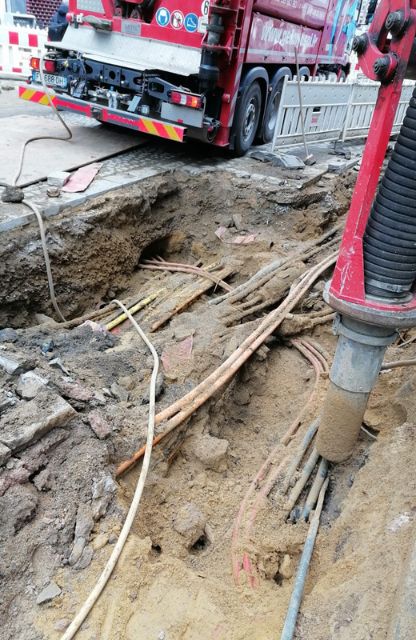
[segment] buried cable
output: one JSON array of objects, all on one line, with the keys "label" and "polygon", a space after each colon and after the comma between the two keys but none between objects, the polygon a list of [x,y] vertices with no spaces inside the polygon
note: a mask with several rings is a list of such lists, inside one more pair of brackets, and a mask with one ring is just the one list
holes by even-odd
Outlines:
[{"label": "buried cable", "polygon": [[285,508],[288,516],[293,508],[302,491],[309,479],[317,462],[318,462],[320,455],[316,448],[313,448],[303,468],[300,476],[294,487],[289,495]]},{"label": "buried cable", "polygon": [[[318,278],[323,273],[334,264],[337,256],[336,251],[305,272],[303,276],[291,290],[283,302],[266,316],[259,325],[223,363],[188,393],[157,414],[155,419],[157,425],[166,421],[165,428],[155,439],[154,445],[158,443],[188,418],[231,379],[240,368],[279,326]],[[118,477],[138,461],[143,455],[143,446],[128,459],[119,465],[116,472]]]},{"label": "buried cable", "polygon": [[302,514],[302,518],[307,521],[311,512],[316,504],[321,488],[327,476],[328,470],[328,462],[326,459],[322,458],[315,478],[306,500],[303,510]]},{"label": "buried cable", "polygon": [[113,551],[95,586],[68,628],[60,640],[72,640],[87,617],[104,589],[115,567],[122,552],[140,504],[151,460],[155,423],[155,406],[156,384],[159,367],[159,357],[154,347],[128,310],[120,301],[114,300],[133,325],[135,329],[147,346],[153,358],[153,367],[149,390],[149,406],[147,436],[143,464],[128,513]]}]

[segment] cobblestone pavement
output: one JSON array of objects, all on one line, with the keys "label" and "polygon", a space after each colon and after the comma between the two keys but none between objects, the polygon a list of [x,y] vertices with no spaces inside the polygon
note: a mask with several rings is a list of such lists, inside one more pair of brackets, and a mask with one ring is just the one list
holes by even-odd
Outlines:
[{"label": "cobblestone pavement", "polygon": [[[207,145],[186,144],[180,145],[149,136],[147,141],[144,145],[101,162],[101,168],[95,179],[85,192],[79,193],[62,193],[57,199],[47,196],[47,183],[43,181],[24,188],[25,199],[29,199],[37,205],[45,218],[55,216],[67,208],[78,206],[87,200],[104,194],[109,191],[136,183],[149,177],[172,170],[181,170],[195,175],[202,172],[224,170],[254,179],[282,183],[282,172],[277,168],[246,158],[231,158],[227,152]],[[33,213],[23,204],[8,204],[0,202],[0,233],[35,222]],[[321,173],[327,168],[328,156],[328,149],[323,153],[321,144],[319,162],[314,168],[307,167],[302,172],[301,182],[314,176],[316,171]],[[90,127],[100,126],[95,121],[72,113],[65,113],[65,119],[69,125],[81,124]],[[47,119],[55,116],[50,113],[45,113]]]}]

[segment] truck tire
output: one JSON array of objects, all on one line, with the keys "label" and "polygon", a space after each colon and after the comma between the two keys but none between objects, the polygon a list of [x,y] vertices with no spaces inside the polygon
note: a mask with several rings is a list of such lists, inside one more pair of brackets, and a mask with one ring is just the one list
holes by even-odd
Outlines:
[{"label": "truck tire", "polygon": [[282,79],[273,87],[269,96],[264,117],[261,138],[264,143],[268,143],[273,140],[275,128],[277,123],[277,118],[281,95],[284,79]]},{"label": "truck tire", "polygon": [[258,82],[255,81],[247,87],[243,94],[236,114],[233,128],[235,137],[234,142],[234,151],[235,155],[241,156],[246,153],[253,143],[257,131],[261,113],[262,103],[262,93]]}]

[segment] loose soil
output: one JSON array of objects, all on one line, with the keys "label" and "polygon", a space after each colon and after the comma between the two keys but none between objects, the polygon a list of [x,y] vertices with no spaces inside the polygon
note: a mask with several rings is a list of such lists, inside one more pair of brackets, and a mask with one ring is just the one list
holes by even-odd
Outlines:
[{"label": "loose soil", "polygon": [[[89,593],[112,550],[134,492],[139,465],[115,482],[115,467],[144,443],[152,359],[139,337],[125,322],[110,333],[95,321],[71,328],[55,325],[43,315],[54,316],[48,298],[41,251],[34,226],[10,234],[0,249],[3,286],[0,301],[0,325],[16,331],[1,334],[0,355],[16,359],[48,382],[29,399],[19,376],[1,372],[0,430],[9,428],[17,411],[42,415],[49,405],[50,394],[63,399],[77,412],[74,417],[13,454],[0,473],[0,521],[2,594],[0,600],[1,638],[27,640],[58,639]],[[82,640],[269,640],[279,638],[308,524],[286,522],[280,477],[260,509],[249,536],[245,536],[246,515],[236,553],[250,556],[252,571],[242,571],[236,586],[231,567],[232,526],[248,485],[310,395],[314,380],[312,367],[289,342],[289,335],[309,325],[293,320],[253,355],[232,382],[156,448],[141,506],[123,555],[106,589],[77,636]],[[159,291],[158,297],[137,316],[164,361],[158,381],[158,412],[195,386],[239,345],[252,326],[241,324],[242,306],[208,304],[224,292],[211,285],[181,312],[151,333],[152,325],[198,291],[205,282],[187,274],[142,270],[138,261],[160,255],[166,260],[229,269],[228,283],[235,288],[268,263],[296,253],[336,223],[346,211],[355,175],[327,177],[302,189],[281,172],[281,185],[216,171],[209,174],[170,173],[100,200],[48,222],[48,241],[59,303],[68,319],[101,308],[115,296],[131,302]],[[375,439],[362,432],[350,460],[330,468],[330,484],[295,637],[304,640],[380,640],[387,638],[394,608],[399,606],[397,591],[414,538],[415,498],[414,402],[416,379],[408,368],[382,372],[366,413],[366,426]],[[309,266],[330,252],[325,249],[308,264],[299,261],[257,291],[257,302],[282,297],[292,282]],[[336,342],[329,323],[302,331],[303,337],[312,337],[332,356]],[[325,311],[320,281],[295,311],[304,315]],[[302,434],[318,413],[327,385],[325,375],[300,429]],[[416,346],[390,347],[386,360],[416,356]],[[44,588],[57,586],[54,597],[41,603]],[[247,324],[267,312],[266,308],[243,318]],[[232,244],[240,236],[253,240],[248,244]],[[222,240],[214,234],[223,227]]]}]

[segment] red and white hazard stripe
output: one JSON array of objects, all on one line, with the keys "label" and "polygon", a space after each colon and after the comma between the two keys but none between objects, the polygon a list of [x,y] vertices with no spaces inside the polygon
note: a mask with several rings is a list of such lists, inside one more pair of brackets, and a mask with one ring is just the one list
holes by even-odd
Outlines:
[{"label": "red and white hazard stripe", "polygon": [[0,72],[2,76],[20,77],[29,76],[31,71],[29,64],[31,57],[40,57],[44,50],[44,45],[47,40],[47,30],[23,27],[0,26]]},{"label": "red and white hazard stripe", "polygon": [[12,30],[8,30],[8,41],[10,45],[15,45],[24,47],[35,48],[39,47],[39,32],[31,32],[28,30],[22,31]]}]

